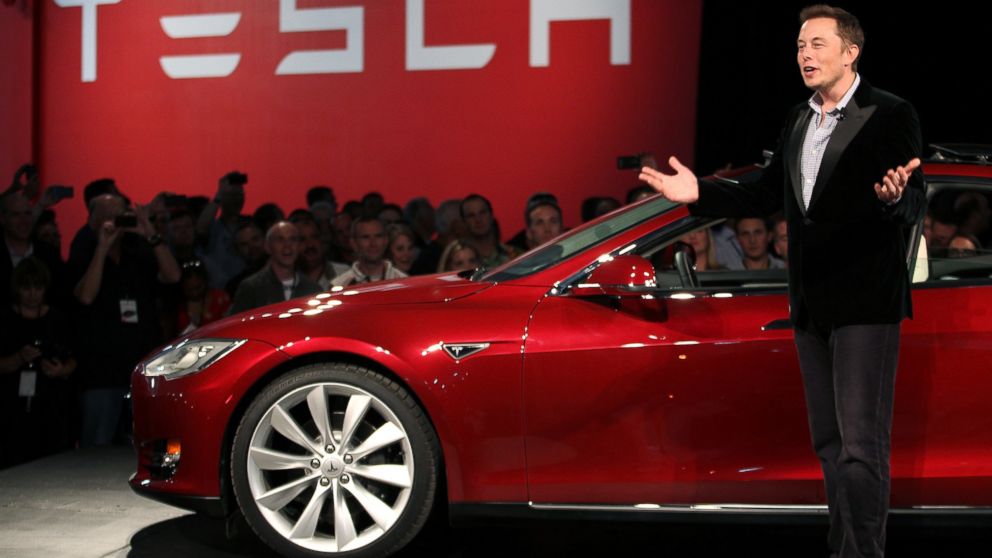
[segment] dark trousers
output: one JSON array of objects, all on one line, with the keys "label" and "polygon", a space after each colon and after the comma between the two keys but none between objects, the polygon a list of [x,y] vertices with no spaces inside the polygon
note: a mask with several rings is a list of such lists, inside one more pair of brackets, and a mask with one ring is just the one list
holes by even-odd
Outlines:
[{"label": "dark trousers", "polygon": [[834,556],[841,558],[883,557],[890,482],[889,465],[894,389],[899,347],[900,328],[898,324],[854,325],[834,328],[812,327],[795,328],[795,339],[804,385],[812,443],[823,468],[830,519],[829,546]]}]

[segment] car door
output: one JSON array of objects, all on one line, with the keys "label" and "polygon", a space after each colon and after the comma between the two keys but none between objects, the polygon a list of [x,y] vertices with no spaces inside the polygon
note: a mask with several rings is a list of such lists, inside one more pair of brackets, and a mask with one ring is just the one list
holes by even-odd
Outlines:
[{"label": "car door", "polygon": [[[957,230],[943,238],[935,225],[924,260],[917,267],[925,272],[915,278],[912,290],[914,317],[903,322],[899,367],[896,382],[895,417],[892,433],[892,507],[949,506],[987,506],[992,504],[992,316],[992,251],[979,245],[975,250],[947,249],[947,243],[956,236],[979,236],[988,241],[990,230],[988,206],[992,199],[992,180],[938,177],[929,179],[930,197],[928,220],[946,221]],[[966,208],[977,207],[977,213]]]},{"label": "car door", "polygon": [[[529,495],[535,504],[679,505],[705,503],[737,503],[802,506],[822,501],[820,469],[810,446],[802,386],[788,318],[788,301],[783,277],[776,286],[739,281],[723,286],[694,288],[659,288],[638,298],[580,297],[565,293],[549,295],[536,306],[528,328],[524,361],[524,398]],[[634,246],[666,245],[702,222],[690,216]]]}]

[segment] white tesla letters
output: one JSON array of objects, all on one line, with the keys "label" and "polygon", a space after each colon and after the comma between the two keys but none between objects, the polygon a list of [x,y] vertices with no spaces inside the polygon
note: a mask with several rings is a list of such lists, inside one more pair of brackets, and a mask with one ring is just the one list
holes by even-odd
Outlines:
[{"label": "white tesla letters", "polygon": [[[291,51],[282,59],[273,73],[280,75],[359,73],[364,72],[364,7],[298,8],[296,0],[279,0],[279,29],[281,33],[345,31],[347,44],[344,49]],[[608,20],[610,24],[610,65],[627,65],[631,64],[631,0],[530,0],[529,65],[533,67],[548,67],[550,63],[551,23],[586,20]],[[481,69],[489,64],[498,49],[496,44],[426,45],[425,40],[425,0],[405,0],[406,67],[407,71]],[[241,52],[160,56],[160,64],[164,73],[172,79],[219,78],[231,75],[241,62]],[[162,16],[159,21],[162,31],[171,39],[180,40],[208,37],[225,37],[234,32],[241,21],[241,12]],[[82,82],[96,81],[97,49],[97,5],[120,4],[122,0],[53,0],[61,8],[82,7]]]}]

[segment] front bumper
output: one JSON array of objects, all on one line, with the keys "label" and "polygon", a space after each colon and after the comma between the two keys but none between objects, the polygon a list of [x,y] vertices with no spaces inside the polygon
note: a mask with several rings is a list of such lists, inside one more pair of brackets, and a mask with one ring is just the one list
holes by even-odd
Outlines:
[{"label": "front bumper", "polygon": [[216,515],[224,515],[223,489],[228,436],[237,425],[241,411],[248,402],[245,398],[264,376],[289,358],[286,354],[263,342],[250,340],[235,351],[201,372],[173,380],[146,377],[137,369],[132,376],[132,397],[134,421],[134,443],[138,456],[137,469],[128,482],[135,492],[170,505]]}]

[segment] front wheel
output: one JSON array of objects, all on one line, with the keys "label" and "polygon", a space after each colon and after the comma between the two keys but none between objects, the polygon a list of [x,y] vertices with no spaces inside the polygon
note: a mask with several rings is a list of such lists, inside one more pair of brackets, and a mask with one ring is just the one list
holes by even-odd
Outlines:
[{"label": "front wheel", "polygon": [[267,544],[282,555],[305,557],[352,556],[385,556],[404,546],[421,529],[431,510],[438,478],[439,452],[436,436],[424,413],[409,394],[395,382],[372,370],[350,364],[311,365],[292,371],[265,388],[251,403],[237,430],[232,448],[231,471],[236,498],[248,524]]}]

